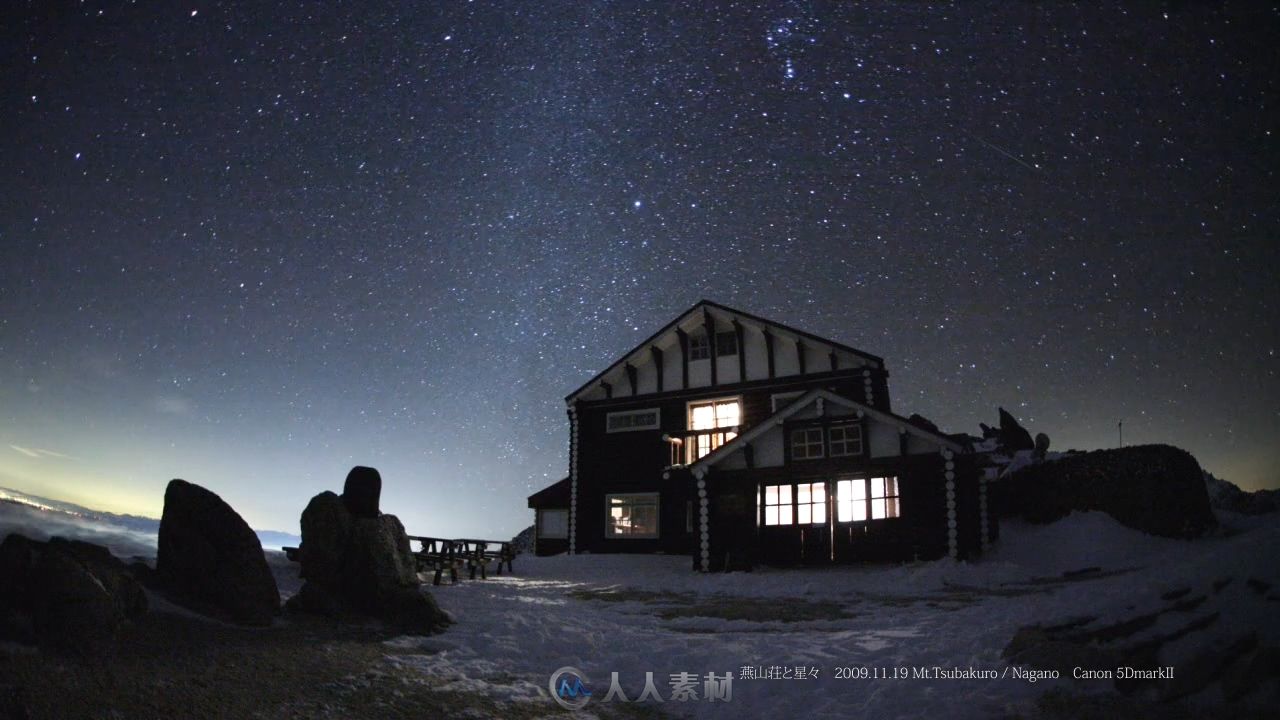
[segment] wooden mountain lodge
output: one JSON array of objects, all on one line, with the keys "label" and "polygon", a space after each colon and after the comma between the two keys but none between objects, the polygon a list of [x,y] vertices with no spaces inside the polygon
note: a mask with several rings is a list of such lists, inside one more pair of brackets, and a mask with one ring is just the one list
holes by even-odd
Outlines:
[{"label": "wooden mountain lodge", "polygon": [[569,476],[529,497],[528,506],[536,511],[536,553],[662,553],[691,555],[694,569],[714,572],[759,564],[813,564],[976,556],[997,536],[996,518],[988,513],[986,478],[964,436],[948,436],[917,417],[908,419],[891,411],[885,360],[866,352],[704,299],[565,398],[570,425]]}]

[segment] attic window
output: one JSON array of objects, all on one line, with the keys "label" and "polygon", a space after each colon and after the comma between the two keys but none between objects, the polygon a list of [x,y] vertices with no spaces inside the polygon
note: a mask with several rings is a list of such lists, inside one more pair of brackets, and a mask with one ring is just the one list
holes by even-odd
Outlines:
[{"label": "attic window", "polygon": [[724,356],[734,355],[738,354],[737,334],[732,331],[721,332],[716,334],[716,356]]},{"label": "attic window", "polygon": [[830,456],[835,457],[862,455],[862,436],[860,426],[855,423],[832,425],[829,429]]},{"label": "attic window", "polygon": [[710,348],[708,338],[705,334],[698,334],[689,336],[689,360],[701,360],[710,358]]},{"label": "attic window", "polygon": [[823,449],[823,432],[821,426],[794,430],[791,434],[791,456],[793,460],[802,460],[822,458],[824,454]]}]

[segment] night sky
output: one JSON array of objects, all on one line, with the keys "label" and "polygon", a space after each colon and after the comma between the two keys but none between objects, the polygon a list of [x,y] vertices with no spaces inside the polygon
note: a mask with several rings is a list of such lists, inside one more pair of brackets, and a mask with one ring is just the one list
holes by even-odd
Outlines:
[{"label": "night sky", "polygon": [[1121,419],[1126,443],[1167,442],[1191,449],[1206,469],[1248,488],[1280,486],[1280,380],[1276,377],[1280,295],[1280,13],[1268,3],[1134,3],[1126,7],[1093,3],[637,3],[542,0],[535,2],[6,3],[0,13],[3,95],[0,126],[0,485],[116,511],[158,515],[166,480],[179,476],[217,490],[255,526],[291,530],[311,494],[340,486],[352,464],[376,465],[384,477],[383,505],[417,534],[506,537],[533,521],[524,497],[566,473],[568,429],[562,397],[704,296],[885,357],[895,411],[922,413],[947,430],[975,432],[1003,405],[1060,449],[1114,446]]}]

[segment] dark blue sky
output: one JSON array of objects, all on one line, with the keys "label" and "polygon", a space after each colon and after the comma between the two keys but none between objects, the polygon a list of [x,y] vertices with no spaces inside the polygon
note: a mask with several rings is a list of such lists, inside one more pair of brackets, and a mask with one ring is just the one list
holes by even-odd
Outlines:
[{"label": "dark blue sky", "polygon": [[1128,442],[1169,442],[1190,449],[1207,469],[1249,488],[1280,485],[1277,363],[1280,214],[1276,178],[1280,16],[1271,5],[992,3],[600,3],[570,2],[146,3],[9,3],[0,11],[5,103],[0,132],[0,484],[106,509],[158,513],[165,481],[179,476],[217,490],[257,526],[291,530],[310,495],[339,486],[351,464],[374,464],[384,473],[384,506],[420,534],[505,536],[532,522],[523,498],[567,470],[563,396],[702,296],[885,356],[896,410],[923,413],[950,431],[975,431],[1002,404],[1061,448],[1111,446],[1122,418]]}]

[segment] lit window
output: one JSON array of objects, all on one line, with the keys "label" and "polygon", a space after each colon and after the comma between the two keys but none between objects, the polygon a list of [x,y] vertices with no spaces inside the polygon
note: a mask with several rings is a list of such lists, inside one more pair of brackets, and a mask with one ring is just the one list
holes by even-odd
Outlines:
[{"label": "lit window", "polygon": [[741,404],[738,398],[692,403],[689,406],[689,429],[696,431],[719,431],[694,433],[688,437],[686,443],[687,452],[686,463],[692,463],[707,455],[737,436],[736,428],[741,424]]},{"label": "lit window", "polygon": [[612,494],[606,496],[606,537],[615,538],[658,538],[658,501],[659,497],[657,493],[645,493],[643,494]]},{"label": "lit window", "polygon": [[792,489],[790,485],[765,486],[765,526],[788,525],[793,525]]},{"label": "lit window", "polygon": [[659,410],[655,408],[648,409],[608,413],[607,419],[607,433],[655,429],[659,429]]},{"label": "lit window", "polygon": [[862,438],[860,425],[852,424],[842,424],[829,427],[830,456],[835,457],[851,456],[862,454]]},{"label": "lit window", "polygon": [[689,336],[689,360],[701,360],[710,358],[710,346],[708,338],[705,334],[698,334]]},{"label": "lit window", "polygon": [[899,504],[898,485],[896,477],[877,477],[871,479],[871,519],[895,518],[899,516]]},{"label": "lit window", "polygon": [[737,337],[736,332],[730,331],[728,332],[721,332],[716,334],[716,355],[721,356],[736,355],[738,352]]},{"label": "lit window", "polygon": [[796,486],[796,511],[798,524],[824,524],[826,520],[826,492],[825,483],[821,482],[814,483],[801,483]]},{"label": "lit window", "polygon": [[[881,519],[896,518],[900,516],[900,502],[898,481],[896,477],[878,477],[869,479],[838,480],[836,486],[836,497],[837,520],[841,522],[860,522],[869,519]],[[868,493],[868,481],[870,486]]]},{"label": "lit window", "polygon": [[542,539],[566,539],[568,535],[568,509],[544,509],[538,511],[538,537]]},{"label": "lit window", "polygon": [[823,458],[823,433],[820,427],[793,430],[791,434],[791,456],[793,460],[801,460]]},{"label": "lit window", "polygon": [[837,518],[839,522],[858,522],[867,520],[867,504],[866,479],[837,480]]}]

